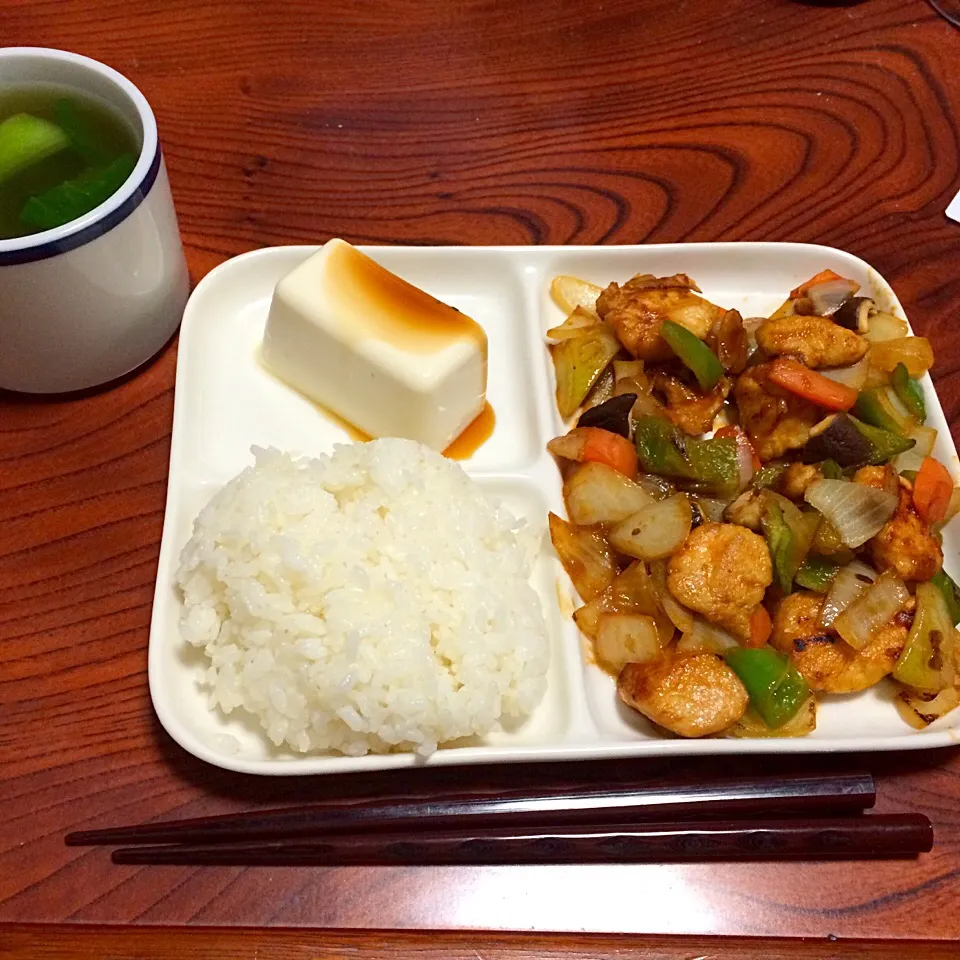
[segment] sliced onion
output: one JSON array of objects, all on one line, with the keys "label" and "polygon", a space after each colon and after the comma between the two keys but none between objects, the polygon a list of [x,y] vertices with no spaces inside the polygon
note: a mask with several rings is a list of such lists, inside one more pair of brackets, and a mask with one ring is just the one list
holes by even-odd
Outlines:
[{"label": "sliced onion", "polygon": [[909,375],[914,378],[922,377],[932,366],[934,361],[933,349],[928,339],[920,337],[906,336],[872,344],[869,353],[872,377],[874,369],[889,374],[902,362],[907,368]]},{"label": "sliced onion", "polygon": [[651,571],[657,588],[659,601],[664,611],[677,630],[684,634],[693,630],[694,623],[694,614],[675,599],[669,591],[666,584],[667,564],[665,560],[657,560],[650,564]]},{"label": "sliced onion", "polygon": [[616,381],[618,382],[624,379],[638,379],[645,376],[645,365],[643,360],[616,360],[613,364],[613,368]]},{"label": "sliced onion", "polygon": [[570,519],[577,525],[609,524],[618,523],[654,502],[653,498],[641,487],[622,474],[603,463],[588,462],[577,468],[569,477],[564,486],[564,498]]},{"label": "sliced onion", "polygon": [[620,553],[643,560],[653,560],[666,557],[677,551],[691,531],[692,523],[692,510],[687,495],[675,494],[665,500],[651,504],[614,527],[609,536],[609,543]]},{"label": "sliced onion", "polygon": [[649,616],[633,614],[605,613],[600,618],[595,643],[596,658],[600,665],[616,676],[628,662],[646,663],[658,659],[661,653],[660,640],[654,620]]},{"label": "sliced onion", "polygon": [[960,511],[960,487],[954,487],[941,527],[949,523]]},{"label": "sliced onion", "polygon": [[567,523],[551,512],[548,517],[551,540],[558,556],[580,597],[588,602],[601,593],[612,583],[617,572],[616,560],[609,545],[598,528],[590,527],[580,527]]},{"label": "sliced onion", "polygon": [[596,300],[602,291],[601,287],[576,277],[560,275],[554,278],[550,288],[551,295],[556,304],[568,314],[573,312],[576,308],[581,307],[591,313],[596,314]]},{"label": "sliced onion", "polygon": [[960,691],[953,687],[948,687],[934,696],[904,689],[899,692],[895,700],[895,705],[902,718],[915,729],[922,730],[960,705]]},{"label": "sliced onion", "polygon": [[749,707],[743,717],[724,732],[724,736],[736,738],[777,738],[806,736],[816,730],[816,697],[811,694],[794,716],[779,727],[770,728],[753,708]]},{"label": "sliced onion", "polygon": [[825,281],[808,287],[805,295],[811,302],[815,315],[820,316],[829,316],[836,311],[843,302],[858,291],[860,285],[854,281],[842,277]]},{"label": "sliced onion", "polygon": [[878,342],[903,338],[909,336],[909,328],[906,320],[895,316],[889,313],[879,312],[869,318],[869,326],[865,338],[872,342]]},{"label": "sliced onion", "polygon": [[861,650],[868,644],[874,632],[891,621],[897,612],[904,606],[910,595],[902,580],[891,569],[883,572],[871,586],[839,615],[834,622],[833,627],[846,642],[856,649]]},{"label": "sliced onion", "polygon": [[754,454],[751,446],[745,435],[738,432],[736,439],[736,447],[739,482],[739,490],[743,490],[748,487],[755,473],[753,458]]},{"label": "sliced onion", "polygon": [[893,465],[897,472],[901,473],[905,470],[919,471],[921,465],[924,458],[931,455],[937,438],[937,432],[935,428],[926,426],[914,425],[906,434],[907,439],[915,439],[915,446],[897,456],[893,461]]},{"label": "sliced onion", "polygon": [[854,561],[837,571],[830,589],[824,602],[819,619],[820,627],[830,628],[838,616],[863,594],[877,577],[876,572],[859,561]]},{"label": "sliced onion", "polygon": [[575,429],[566,434],[552,439],[547,443],[547,450],[555,456],[574,461],[581,461],[586,444],[587,433]]},{"label": "sliced onion", "polygon": [[613,394],[617,396],[633,392],[639,396],[649,395],[651,388],[651,384],[644,370],[644,361],[630,361],[614,360],[613,365],[614,386]]},{"label": "sliced onion", "polygon": [[845,546],[852,548],[859,547],[877,533],[892,516],[897,506],[897,497],[885,491],[864,485],[842,480],[820,479],[811,484],[805,492],[804,499],[832,523]]},{"label": "sliced onion", "polygon": [[675,487],[668,479],[651,474],[640,474],[636,482],[640,486],[656,500],[662,500],[671,495],[675,492]]},{"label": "sliced onion", "polygon": [[728,501],[706,497],[698,496],[693,499],[707,521],[719,523],[723,521],[724,512],[728,505]]},{"label": "sliced onion", "polygon": [[630,414],[632,420],[635,421],[645,416],[650,416],[662,419],[665,417],[665,408],[650,392],[639,394]]},{"label": "sliced onion", "polygon": [[584,335],[592,327],[601,326],[596,314],[577,306],[561,325],[546,330],[546,337],[552,340],[558,341]]},{"label": "sliced onion", "polygon": [[[757,349],[756,332],[759,326],[766,321],[767,317],[751,317],[743,319],[743,327],[747,337],[748,351],[751,355]],[[791,305],[791,314],[792,312],[792,302],[788,301]]]},{"label": "sliced onion", "polygon": [[739,646],[738,642],[731,634],[699,617],[694,617],[692,629],[684,632],[677,644],[677,651],[691,653],[713,653],[718,654],[730,648]]},{"label": "sliced onion", "polygon": [[820,374],[833,381],[850,387],[855,390],[860,391],[865,385],[869,369],[869,358],[865,356],[859,362],[850,366],[819,370]]}]

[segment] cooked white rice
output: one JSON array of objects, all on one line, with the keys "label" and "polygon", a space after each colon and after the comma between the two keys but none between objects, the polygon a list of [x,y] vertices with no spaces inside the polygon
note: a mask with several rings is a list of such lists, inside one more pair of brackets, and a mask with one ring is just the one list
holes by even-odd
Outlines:
[{"label": "cooked white rice", "polygon": [[185,641],[204,648],[210,662],[204,678],[213,705],[228,714],[242,708],[257,717],[271,742],[300,752],[330,750],[354,756],[400,749],[429,754],[441,743],[494,730],[501,718],[528,715],[544,694],[549,657],[548,638],[539,599],[528,583],[539,538],[495,502],[456,464],[418,443],[384,438],[364,444],[338,446],[332,456],[296,459],[274,450],[254,449],[256,463],[227,484],[199,514],[176,576],[184,598],[180,630]]}]

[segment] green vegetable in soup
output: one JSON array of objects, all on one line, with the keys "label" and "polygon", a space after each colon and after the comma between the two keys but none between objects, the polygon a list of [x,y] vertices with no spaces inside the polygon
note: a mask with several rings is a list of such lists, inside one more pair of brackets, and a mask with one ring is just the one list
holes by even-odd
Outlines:
[{"label": "green vegetable in soup", "polygon": [[131,173],[140,149],[136,133],[123,116],[100,98],[53,83],[43,82],[0,85],[0,240],[13,239],[60,226],[88,213],[115,192]]},{"label": "green vegetable in soup", "polygon": [[44,231],[73,221],[98,206],[115,193],[133,171],[135,163],[132,154],[123,154],[107,166],[87,170],[74,179],[65,181],[40,195],[32,197],[26,202],[20,215],[21,222]]},{"label": "green vegetable in soup", "polygon": [[70,145],[75,152],[90,165],[97,166],[105,165],[110,159],[98,142],[96,134],[89,123],[80,115],[71,100],[61,99],[54,104],[54,113],[57,123],[69,139]]},{"label": "green vegetable in soup", "polygon": [[67,148],[70,143],[68,136],[61,128],[46,120],[23,112],[9,117],[0,124],[0,184],[26,169]]}]

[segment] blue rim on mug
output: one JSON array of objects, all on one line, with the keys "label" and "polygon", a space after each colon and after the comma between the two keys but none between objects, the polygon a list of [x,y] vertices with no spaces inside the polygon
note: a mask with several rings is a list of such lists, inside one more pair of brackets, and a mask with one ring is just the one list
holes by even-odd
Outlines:
[{"label": "blue rim on mug", "polygon": [[142,144],[138,160],[130,176],[112,196],[91,211],[65,225],[24,237],[0,241],[0,268],[43,260],[80,247],[105,234],[126,219],[144,200],[157,178],[161,164],[161,154],[154,115],[144,96],[134,84],[121,74],[96,60],[77,54],[50,48],[26,47],[0,48],[0,57],[4,60],[39,57],[68,62],[93,71],[108,80],[126,96],[138,114],[142,129]]}]

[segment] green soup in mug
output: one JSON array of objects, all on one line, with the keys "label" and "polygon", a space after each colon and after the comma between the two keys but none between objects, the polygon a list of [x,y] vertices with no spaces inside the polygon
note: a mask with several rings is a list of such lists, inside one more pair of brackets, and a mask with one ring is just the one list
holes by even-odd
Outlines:
[{"label": "green soup in mug", "polygon": [[34,83],[27,85],[0,85],[0,239],[11,239],[62,226],[89,212],[116,192],[132,172],[141,148],[132,129],[115,109],[97,98],[57,84]]}]

